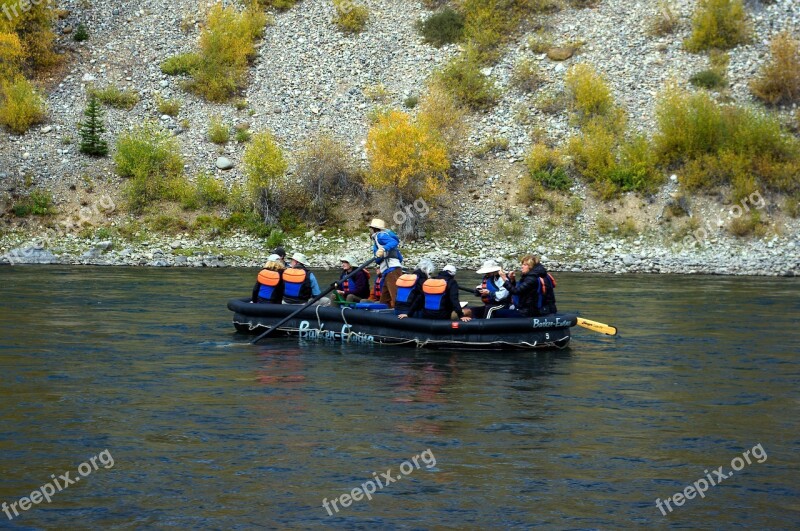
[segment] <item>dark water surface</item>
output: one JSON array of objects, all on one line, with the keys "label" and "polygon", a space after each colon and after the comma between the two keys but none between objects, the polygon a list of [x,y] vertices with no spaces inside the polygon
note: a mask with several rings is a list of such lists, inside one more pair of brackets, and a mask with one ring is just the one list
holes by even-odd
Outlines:
[{"label": "dark water surface", "polygon": [[[13,503],[67,471],[81,480],[10,520],[0,512],[0,528],[146,529],[353,528],[375,529],[482,528],[605,528],[663,527],[710,528],[796,528],[800,518],[800,330],[800,282],[795,279],[641,276],[559,275],[559,309],[619,326],[620,338],[610,338],[576,327],[569,350],[514,354],[413,351],[407,349],[298,343],[296,339],[269,340],[256,347],[234,333],[226,299],[250,293],[254,270],[175,270],[31,267],[0,267],[0,502]],[[330,516],[321,505],[390,470],[397,477],[403,462],[428,450],[403,478]],[[741,470],[663,516],[655,505],[723,466],[723,474],[730,473],[732,460]],[[80,477],[77,466],[106,450],[115,463]],[[748,450],[751,464],[735,460]]]}]

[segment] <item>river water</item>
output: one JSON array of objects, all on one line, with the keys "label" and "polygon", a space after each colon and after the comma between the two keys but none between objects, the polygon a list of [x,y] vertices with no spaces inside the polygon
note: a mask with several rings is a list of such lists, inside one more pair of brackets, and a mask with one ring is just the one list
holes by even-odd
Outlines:
[{"label": "river water", "polygon": [[[512,354],[416,351],[412,349],[301,343],[296,339],[271,339],[255,347],[233,330],[226,299],[249,294],[256,273],[252,270],[187,270],[13,266],[0,268],[0,501],[9,504],[8,514],[0,513],[0,528],[206,529],[315,528],[426,529],[456,527],[472,529],[681,527],[702,528],[795,528],[800,520],[800,330],[800,280],[790,279],[559,274],[559,309],[618,326],[621,335],[613,338],[575,327],[571,347],[560,351]],[[41,488],[55,493],[24,510],[20,499]],[[340,496],[362,486],[376,493],[353,502]],[[671,498],[670,511],[662,502],[680,491],[693,499]],[[332,273],[322,273],[321,283],[330,282]]]}]

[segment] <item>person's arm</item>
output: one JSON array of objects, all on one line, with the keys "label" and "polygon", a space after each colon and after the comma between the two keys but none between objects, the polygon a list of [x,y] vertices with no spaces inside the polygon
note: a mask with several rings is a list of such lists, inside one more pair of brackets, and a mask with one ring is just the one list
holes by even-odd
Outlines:
[{"label": "person's arm", "polygon": [[398,247],[399,241],[384,232],[377,233],[376,239],[379,246],[388,254],[388,252]]},{"label": "person's arm", "polygon": [[252,292],[251,303],[256,303],[258,299],[258,295],[261,286],[259,282],[256,282]]},{"label": "person's arm", "polygon": [[452,304],[453,312],[454,310],[460,319],[464,317],[463,309],[461,307],[459,297],[459,289],[458,284],[456,280],[452,280],[448,287],[449,291],[448,295]]},{"label": "person's arm", "polygon": [[366,273],[362,270],[352,277],[351,277],[349,285],[351,286],[348,292],[359,296],[365,292],[369,291],[368,279]]},{"label": "person's arm", "polygon": [[[504,285],[498,286],[498,290],[494,294],[495,301],[499,302],[504,300],[509,297],[510,293],[508,289]],[[496,287],[497,285],[496,281],[495,283]],[[494,280],[491,281],[494,282]]]},{"label": "person's arm", "polygon": [[321,294],[321,291],[316,278],[313,273],[309,272],[308,273],[311,285],[312,292],[312,296],[315,297]]}]

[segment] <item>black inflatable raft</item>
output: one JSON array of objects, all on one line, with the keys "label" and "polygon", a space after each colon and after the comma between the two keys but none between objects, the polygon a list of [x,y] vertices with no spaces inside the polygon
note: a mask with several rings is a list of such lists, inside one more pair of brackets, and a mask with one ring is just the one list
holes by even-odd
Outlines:
[{"label": "black inflatable raft", "polygon": [[[556,314],[543,317],[504,319],[477,319],[467,322],[408,318],[399,320],[392,310],[377,310],[312,306],[305,309],[274,332],[298,337],[302,340],[363,344],[404,345],[432,348],[452,348],[476,350],[525,350],[541,348],[565,348],[570,340],[570,327],[577,325],[577,316],[573,314]],[[298,305],[252,304],[246,299],[230,299],[227,306],[234,314],[233,323],[238,332],[249,334],[262,333],[298,309]]]}]

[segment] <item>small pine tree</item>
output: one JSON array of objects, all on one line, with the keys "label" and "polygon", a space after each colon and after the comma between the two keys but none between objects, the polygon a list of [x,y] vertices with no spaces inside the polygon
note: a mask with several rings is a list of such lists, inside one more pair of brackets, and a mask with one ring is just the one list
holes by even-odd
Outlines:
[{"label": "small pine tree", "polygon": [[86,121],[79,123],[81,140],[80,147],[81,153],[96,156],[106,156],[108,153],[108,147],[106,142],[101,138],[101,134],[105,131],[103,123],[103,112],[97,100],[96,96],[92,93],[85,111]]}]

